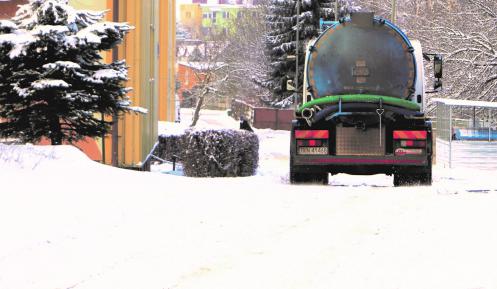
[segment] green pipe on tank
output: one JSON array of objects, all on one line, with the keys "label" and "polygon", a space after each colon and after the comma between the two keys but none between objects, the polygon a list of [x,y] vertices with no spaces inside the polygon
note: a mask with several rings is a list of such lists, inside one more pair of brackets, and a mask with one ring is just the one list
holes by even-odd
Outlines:
[{"label": "green pipe on tank", "polygon": [[341,98],[342,103],[356,103],[360,102],[371,103],[381,103],[391,105],[411,110],[420,111],[420,106],[413,102],[394,97],[386,96],[363,94],[353,94],[349,95],[339,95],[329,96],[318,98],[299,106],[297,109],[297,113],[301,113],[303,109],[312,107],[316,105],[334,104],[339,103]]}]

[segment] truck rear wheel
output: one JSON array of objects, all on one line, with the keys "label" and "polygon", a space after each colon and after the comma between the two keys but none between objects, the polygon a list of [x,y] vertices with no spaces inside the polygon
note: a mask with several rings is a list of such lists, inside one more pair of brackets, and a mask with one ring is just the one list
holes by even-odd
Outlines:
[{"label": "truck rear wheel", "polygon": [[311,183],[327,185],[329,181],[329,174],[327,173],[302,173],[290,172],[290,183],[295,184],[313,184]]},{"label": "truck rear wheel", "polygon": [[430,186],[432,183],[432,176],[431,171],[428,172],[416,174],[412,174],[398,173],[394,174],[394,185],[395,187],[402,186],[421,185],[426,186]]}]

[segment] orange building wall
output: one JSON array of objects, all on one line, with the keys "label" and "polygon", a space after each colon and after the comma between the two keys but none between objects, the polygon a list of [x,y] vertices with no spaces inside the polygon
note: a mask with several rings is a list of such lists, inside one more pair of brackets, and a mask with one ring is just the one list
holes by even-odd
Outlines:
[{"label": "orange building wall", "polygon": [[178,64],[177,75],[177,79],[180,84],[180,86],[177,91],[177,93],[181,100],[182,100],[183,93],[185,90],[189,90],[191,89],[201,81],[202,81],[202,74],[197,71],[194,69],[186,65],[182,64]]},{"label": "orange building wall", "polygon": [[29,1],[25,0],[11,0],[7,1],[0,1],[0,19],[9,19],[16,15],[15,14],[18,8],[17,6],[20,5],[25,4]]}]

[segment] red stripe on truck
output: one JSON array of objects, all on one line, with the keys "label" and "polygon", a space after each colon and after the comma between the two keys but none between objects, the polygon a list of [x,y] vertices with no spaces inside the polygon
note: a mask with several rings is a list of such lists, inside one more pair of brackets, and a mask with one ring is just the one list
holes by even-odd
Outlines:
[{"label": "red stripe on truck", "polygon": [[426,160],[403,159],[402,160],[396,159],[364,159],[346,158],[334,159],[322,158],[317,159],[311,159],[303,161],[309,163],[332,164],[422,164]]},{"label": "red stripe on truck", "polygon": [[423,139],[423,140],[427,138],[427,132],[425,131],[408,131],[404,130],[402,131],[394,131],[393,134],[393,138],[396,139],[405,139],[412,140]]},{"label": "red stripe on truck", "polygon": [[329,137],[329,131],[327,130],[296,130],[295,133],[295,138],[298,139],[328,139]]}]

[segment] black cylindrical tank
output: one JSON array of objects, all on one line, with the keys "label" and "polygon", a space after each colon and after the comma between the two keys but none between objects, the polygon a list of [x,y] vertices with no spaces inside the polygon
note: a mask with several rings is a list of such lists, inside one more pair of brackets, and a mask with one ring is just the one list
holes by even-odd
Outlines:
[{"label": "black cylindrical tank", "polygon": [[307,61],[307,88],[314,98],[336,95],[353,94],[370,94],[396,97],[406,99],[413,93],[416,80],[416,64],[412,46],[406,35],[390,22],[374,17],[373,13],[354,13],[349,20],[331,27],[321,34],[310,50]]}]

